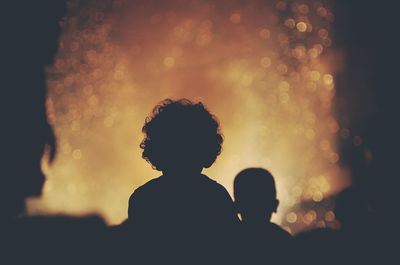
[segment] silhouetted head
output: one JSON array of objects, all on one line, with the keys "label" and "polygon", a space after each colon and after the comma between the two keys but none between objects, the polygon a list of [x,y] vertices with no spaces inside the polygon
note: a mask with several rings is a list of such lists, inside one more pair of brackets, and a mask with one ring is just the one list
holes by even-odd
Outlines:
[{"label": "silhouetted head", "polygon": [[49,148],[51,161],[54,157],[56,145],[54,135],[51,127],[47,121],[45,105],[46,91],[45,66],[51,64],[54,55],[57,50],[60,31],[60,20],[66,9],[66,1],[58,0],[40,0],[38,1],[8,1],[1,5],[5,12],[4,16],[10,23],[4,27],[3,35],[6,53],[2,61],[5,71],[1,96],[5,99],[2,105],[4,116],[2,134],[3,141],[2,148],[2,168],[0,183],[0,200],[1,216],[12,217],[21,213],[25,207],[25,198],[33,196],[40,196],[45,179],[41,167],[41,160],[46,144]]},{"label": "silhouetted head", "polygon": [[242,218],[242,221],[248,223],[262,223],[270,220],[272,213],[277,211],[277,209],[279,202],[276,197],[275,181],[271,173],[265,169],[261,168],[247,168],[239,173],[235,178],[234,183],[234,194],[236,207]]},{"label": "silhouetted head", "polygon": [[4,9],[5,15],[11,24],[5,25],[5,29],[7,38],[4,44],[9,45],[12,52],[8,51],[11,58],[20,68],[39,65],[47,65],[52,63],[54,54],[57,52],[58,44],[58,39],[60,31],[60,20],[66,11],[66,0],[47,0],[25,1],[16,0],[1,4]]},{"label": "silhouetted head", "polygon": [[222,135],[219,130],[219,124],[217,120],[204,106],[201,102],[194,103],[186,99],[176,100],[167,99],[155,106],[151,115],[147,118],[142,130],[145,136],[140,146],[143,150],[142,156],[156,169],[164,172],[164,174],[200,173],[202,169],[210,167],[214,162],[220,153],[223,140]]}]

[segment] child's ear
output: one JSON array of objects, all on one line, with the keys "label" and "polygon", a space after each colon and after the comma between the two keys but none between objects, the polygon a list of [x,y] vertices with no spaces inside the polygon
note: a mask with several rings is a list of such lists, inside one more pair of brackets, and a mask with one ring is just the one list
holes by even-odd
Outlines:
[{"label": "child's ear", "polygon": [[275,199],[273,211],[274,212],[276,213],[277,211],[277,209],[279,205],[279,200],[277,199]]}]

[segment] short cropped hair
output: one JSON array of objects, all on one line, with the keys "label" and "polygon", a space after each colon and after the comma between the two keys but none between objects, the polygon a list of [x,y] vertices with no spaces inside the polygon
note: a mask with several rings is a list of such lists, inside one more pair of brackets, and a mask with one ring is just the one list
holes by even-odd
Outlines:
[{"label": "short cropped hair", "polygon": [[236,201],[239,201],[244,204],[263,205],[267,205],[272,203],[276,198],[276,190],[274,178],[271,173],[267,170],[263,168],[247,168],[238,173],[234,180],[234,196]]},{"label": "short cropped hair", "polygon": [[217,118],[207,110],[201,102],[195,103],[187,99],[174,100],[170,99],[165,99],[154,107],[151,115],[147,117],[142,132],[146,135],[140,145],[143,150],[142,157],[151,164],[153,168],[162,171],[168,168],[175,167],[187,167],[208,168],[214,163],[217,157],[221,152],[223,140],[223,136],[220,132],[220,127]]}]

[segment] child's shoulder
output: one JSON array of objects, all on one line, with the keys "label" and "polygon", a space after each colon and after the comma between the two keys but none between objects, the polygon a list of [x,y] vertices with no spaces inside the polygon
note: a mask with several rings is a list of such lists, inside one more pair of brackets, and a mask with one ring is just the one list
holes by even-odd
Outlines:
[{"label": "child's shoulder", "polygon": [[142,196],[156,189],[160,186],[160,184],[162,181],[162,175],[161,177],[155,178],[150,180],[144,184],[135,189],[131,196],[131,199],[134,195],[135,197],[139,196]]},{"label": "child's shoulder", "polygon": [[151,189],[151,188],[159,186],[164,180],[165,177],[161,176],[150,180],[141,186],[136,189],[142,190]]}]

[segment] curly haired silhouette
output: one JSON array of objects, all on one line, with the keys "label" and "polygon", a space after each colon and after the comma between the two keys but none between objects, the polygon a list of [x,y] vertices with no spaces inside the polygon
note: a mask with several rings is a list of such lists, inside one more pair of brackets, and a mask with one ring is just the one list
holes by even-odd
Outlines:
[{"label": "curly haired silhouette", "polygon": [[[186,257],[191,259],[199,257],[199,251],[204,259],[222,254],[221,247],[226,245],[226,235],[233,234],[229,227],[238,223],[238,218],[235,212],[232,199],[224,187],[201,173],[202,169],[212,165],[220,153],[223,140],[217,119],[206,109],[202,103],[194,103],[186,99],[176,100],[166,99],[154,108],[151,116],[147,118],[143,128],[145,137],[140,146],[143,150],[143,156],[155,169],[163,172],[162,176],[152,180],[135,190],[129,201],[129,206],[127,226],[133,231],[135,240],[144,254],[146,249],[154,250],[154,242],[157,242],[157,253],[163,252],[167,255],[174,255],[173,260]],[[142,254],[148,257],[153,255]]]},{"label": "curly haired silhouette", "polygon": [[153,110],[152,115],[147,118],[142,130],[146,136],[140,146],[143,150],[143,158],[147,160],[156,170],[167,171],[198,170],[202,168],[207,168],[212,165],[221,151],[223,138],[219,131],[219,124],[216,118],[200,102],[195,104],[186,99],[175,101],[167,99],[156,105]]}]

